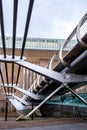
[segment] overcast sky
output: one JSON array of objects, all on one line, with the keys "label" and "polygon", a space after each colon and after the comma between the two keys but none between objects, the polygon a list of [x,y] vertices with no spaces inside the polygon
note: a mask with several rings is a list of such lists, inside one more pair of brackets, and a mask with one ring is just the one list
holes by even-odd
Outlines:
[{"label": "overcast sky", "polygon": [[[46,38],[67,38],[69,34],[70,34],[77,24],[81,18],[87,11],[87,0],[35,0],[32,15],[29,29],[28,36],[29,37]],[[13,0],[3,0],[4,19],[5,23],[5,35],[12,36],[12,27],[13,19],[12,21],[13,9]],[[29,0],[19,0],[18,3],[19,4],[18,9],[18,13],[17,32],[17,36],[23,36],[25,24],[26,19],[27,11]]]}]

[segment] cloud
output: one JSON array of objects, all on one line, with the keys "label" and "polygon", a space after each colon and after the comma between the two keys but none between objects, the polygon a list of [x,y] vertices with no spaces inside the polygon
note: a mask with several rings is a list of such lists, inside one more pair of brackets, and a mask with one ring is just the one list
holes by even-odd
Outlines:
[{"label": "cloud", "polygon": [[59,38],[66,38],[66,36],[70,34],[81,18],[86,12],[86,8],[87,2],[86,0],[81,1],[77,0],[69,1],[71,0],[56,0],[52,1],[48,0],[40,1],[40,0],[36,0],[36,2],[38,1],[38,6],[35,6],[36,10],[34,8],[31,22],[30,31],[30,36],[38,37],[42,37]]},{"label": "cloud", "polygon": [[[68,0],[35,0],[34,6],[31,19],[30,26],[28,33],[28,37],[34,37],[59,38],[65,38],[70,34],[81,18],[87,11],[87,6],[86,8],[87,3],[87,0],[72,0],[74,1]],[[24,32],[25,23],[26,19],[28,4],[29,0],[19,0],[18,16],[17,29],[17,36],[23,36]],[[12,35],[13,17],[12,18],[13,12],[13,5],[12,1],[14,0],[3,0],[4,7],[4,11],[5,27],[6,35]]]}]

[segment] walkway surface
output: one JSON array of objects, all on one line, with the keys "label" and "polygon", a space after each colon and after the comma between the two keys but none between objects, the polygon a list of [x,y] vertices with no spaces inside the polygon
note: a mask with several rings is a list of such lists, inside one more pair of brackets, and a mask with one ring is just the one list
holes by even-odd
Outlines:
[{"label": "walkway surface", "polygon": [[[86,123],[83,123],[79,124],[69,124],[61,125],[47,126],[34,127],[24,128],[20,128],[10,129],[12,130],[87,130],[87,124]],[[9,130],[9,129],[5,129],[8,130]]]},{"label": "walkway surface", "polygon": [[77,118],[74,117],[70,118],[40,118],[32,120],[26,121],[20,121],[16,122],[15,119],[16,118],[8,118],[8,121],[4,121],[4,118],[0,118],[0,130],[87,130],[87,117],[83,118]]}]

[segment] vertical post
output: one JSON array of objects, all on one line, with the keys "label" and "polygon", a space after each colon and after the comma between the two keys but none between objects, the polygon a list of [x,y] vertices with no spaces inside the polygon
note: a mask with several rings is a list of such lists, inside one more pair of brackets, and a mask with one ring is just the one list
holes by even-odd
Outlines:
[{"label": "vertical post", "polygon": [[[32,120],[34,119],[34,115],[33,112],[31,116]],[[33,101],[32,104],[32,111],[34,107]]]},{"label": "vertical post", "polygon": [[5,111],[5,121],[7,121],[7,117],[8,111],[8,101],[6,99]]},{"label": "vertical post", "polygon": [[75,97],[76,96],[72,95],[73,105],[73,116],[75,116],[75,104],[74,103]]},{"label": "vertical post", "polygon": [[[30,22],[30,20],[32,12],[34,0],[30,0],[29,3],[28,12],[26,22],[25,28],[23,41],[22,46],[20,59],[22,59],[24,54],[24,50],[26,42],[27,34],[28,34],[28,30]],[[19,75],[20,75],[21,66],[19,66],[17,74],[16,85],[18,84]]]}]

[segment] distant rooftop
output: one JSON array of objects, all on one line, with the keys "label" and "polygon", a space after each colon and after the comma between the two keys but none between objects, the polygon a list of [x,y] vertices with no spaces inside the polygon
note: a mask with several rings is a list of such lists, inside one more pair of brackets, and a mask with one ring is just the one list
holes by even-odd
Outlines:
[{"label": "distant rooftop", "polygon": [[[64,43],[65,39],[56,39],[42,38],[27,38],[26,43],[25,49],[29,49],[40,50],[59,50],[61,45]],[[5,39],[6,44],[6,48],[12,48],[12,39],[13,41],[12,37],[8,36],[6,36]],[[16,40],[16,47],[17,49],[21,49],[22,47],[22,45],[23,37],[17,37]],[[70,49],[75,45],[76,41],[77,40],[71,40],[70,44],[64,49],[68,50]],[[0,36],[0,48],[2,48],[2,40]]]}]

